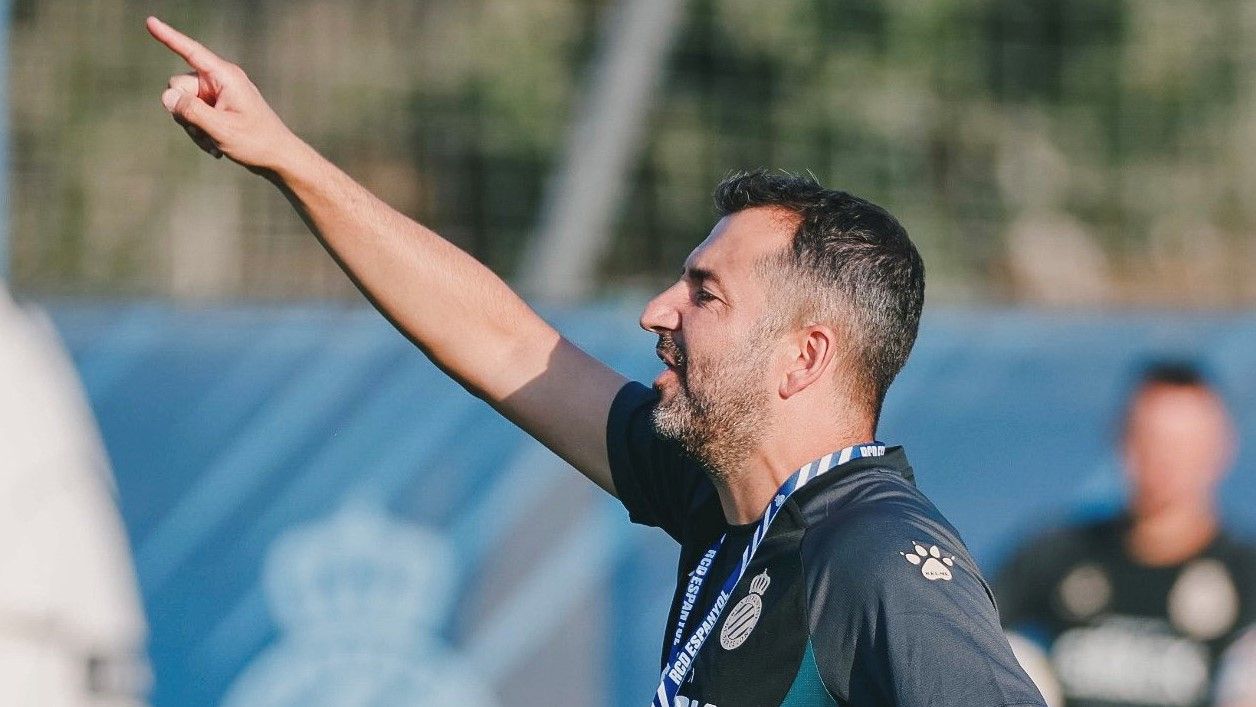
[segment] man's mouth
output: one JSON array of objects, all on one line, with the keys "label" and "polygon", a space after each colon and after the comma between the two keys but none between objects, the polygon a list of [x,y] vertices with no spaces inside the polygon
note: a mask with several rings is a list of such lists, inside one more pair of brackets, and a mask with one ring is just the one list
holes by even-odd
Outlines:
[{"label": "man's mouth", "polygon": [[656,348],[656,354],[661,361],[670,369],[675,371],[679,368],[673,358],[662,350]]},{"label": "man's mouth", "polygon": [[686,358],[675,342],[669,339],[660,338],[658,345],[656,345],[656,355],[668,368],[677,373],[682,373],[686,364]]}]

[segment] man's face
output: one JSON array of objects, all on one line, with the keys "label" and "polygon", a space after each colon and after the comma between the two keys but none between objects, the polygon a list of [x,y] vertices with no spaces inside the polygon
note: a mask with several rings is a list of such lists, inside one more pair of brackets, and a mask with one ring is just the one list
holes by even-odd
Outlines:
[{"label": "man's face", "polygon": [[687,451],[704,461],[713,474],[726,475],[738,467],[763,434],[774,392],[774,344],[778,334],[769,309],[769,286],[759,263],[788,246],[795,225],[785,212],[776,209],[754,208],[723,217],[705,241],[687,258],[680,280],[648,303],[641,317],[642,327],[659,335],[657,352],[667,366],[653,384],[661,396],[653,417],[660,434],[680,441]]},{"label": "man's face", "polygon": [[1222,401],[1206,388],[1198,386],[1151,384],[1140,391],[1132,403],[1127,424],[1125,443],[1126,468],[1131,486],[1131,511],[1136,515],[1151,515],[1180,504],[1211,504],[1213,490],[1232,462],[1234,453],[1234,431]]}]

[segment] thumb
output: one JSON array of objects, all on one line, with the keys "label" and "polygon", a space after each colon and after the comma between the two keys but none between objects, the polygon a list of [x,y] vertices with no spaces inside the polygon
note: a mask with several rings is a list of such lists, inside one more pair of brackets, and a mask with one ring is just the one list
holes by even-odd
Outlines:
[{"label": "thumb", "polygon": [[168,88],[161,94],[161,101],[164,107],[180,122],[193,125],[212,135],[218,125],[219,117],[213,109],[196,95],[173,88]]}]

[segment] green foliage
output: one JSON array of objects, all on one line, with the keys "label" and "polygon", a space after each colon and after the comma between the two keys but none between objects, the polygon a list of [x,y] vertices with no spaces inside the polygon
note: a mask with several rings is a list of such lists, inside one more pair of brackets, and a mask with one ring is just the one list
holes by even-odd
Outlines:
[{"label": "green foliage", "polygon": [[[604,269],[608,288],[664,282],[711,226],[710,189],[728,170],[764,165],[813,172],[824,182],[872,198],[900,215],[928,257],[931,298],[1054,301],[1056,271],[1091,262],[1091,301],[1250,301],[1256,294],[1244,273],[1255,259],[1256,172],[1247,156],[1256,144],[1252,70],[1244,60],[1256,31],[1256,14],[1241,0],[1177,3],[1153,0],[689,0],[683,31],[658,98]],[[611,0],[267,0],[173,1],[161,4],[162,14],[245,66],[282,115],[301,133],[398,207],[430,224],[498,269],[511,271],[536,224],[545,185],[559,155]],[[342,296],[352,291],[267,184],[200,158],[155,102],[168,74],[181,69],[145,37],[140,23],[152,4],[123,0],[22,0],[13,10],[16,284],[27,290],[206,296]],[[234,217],[202,229],[223,247],[205,262],[204,286],[186,287],[178,263],[189,261],[185,220],[232,208]],[[1186,253],[1198,266],[1186,282],[1173,261]],[[1057,258],[1027,257],[1042,242]]]}]

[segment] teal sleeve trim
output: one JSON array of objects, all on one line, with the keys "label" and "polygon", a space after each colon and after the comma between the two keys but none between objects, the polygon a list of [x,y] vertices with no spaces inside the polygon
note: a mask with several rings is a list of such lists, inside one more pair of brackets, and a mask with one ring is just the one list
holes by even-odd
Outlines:
[{"label": "teal sleeve trim", "polygon": [[782,702],[780,707],[836,707],[836,702],[828,693],[821,679],[818,666],[810,640],[808,640],[805,652],[795,679],[788,693]]}]

